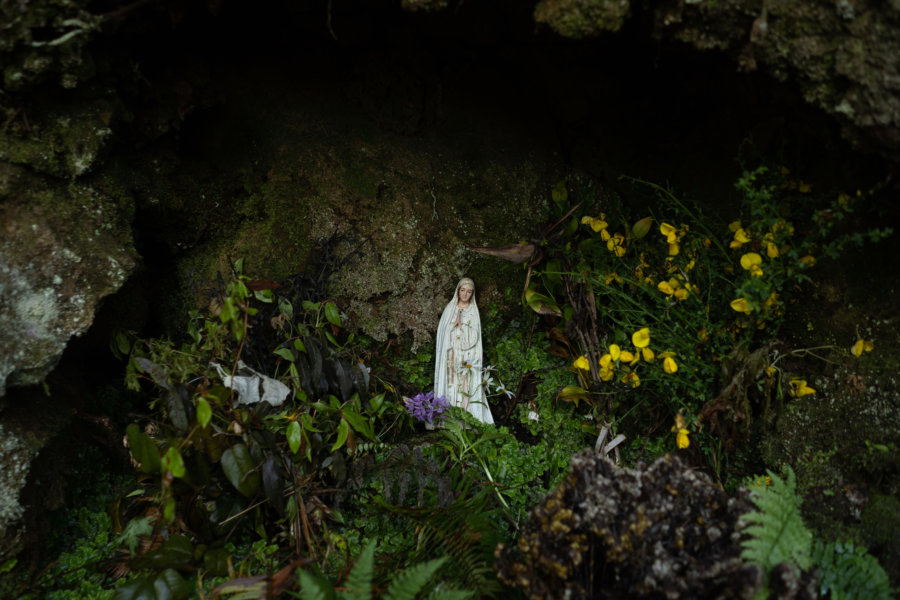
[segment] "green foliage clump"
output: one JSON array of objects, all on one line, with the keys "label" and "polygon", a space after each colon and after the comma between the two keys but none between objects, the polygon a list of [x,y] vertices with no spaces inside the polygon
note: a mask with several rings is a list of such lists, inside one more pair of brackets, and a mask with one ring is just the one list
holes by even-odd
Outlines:
[{"label": "green foliage clump", "polygon": [[565,183],[554,189],[556,228],[541,244],[539,258],[532,260],[530,282],[524,294],[525,303],[540,314],[557,314],[564,322],[552,331],[569,356],[580,383],[561,392],[560,399],[587,405],[596,422],[612,423],[614,429],[665,432],[667,444],[641,444],[641,448],[684,449],[694,443],[720,478],[727,458],[724,451],[735,448],[750,431],[755,414],[770,422],[786,396],[798,397],[816,392],[799,373],[788,371],[788,358],[805,350],[784,350],[778,340],[788,304],[802,293],[818,260],[838,256],[847,246],[881,240],[893,232],[887,227],[849,233],[839,226],[867,196],[840,194],[822,210],[810,208],[811,187],[762,168],[744,174],[735,184],[743,203],[731,224],[720,223],[679,199],[669,190],[648,182],[633,180],[657,194],[657,208],[648,216],[634,213],[630,204],[609,202],[598,211],[591,189],[576,190],[579,202],[571,201]]},{"label": "green foliage clump", "polygon": [[[788,564],[805,571],[813,570],[818,577],[817,586],[821,596],[839,599],[888,599],[893,596],[888,575],[875,558],[864,548],[843,542],[828,542],[814,537],[804,524],[800,511],[802,500],[796,493],[796,478],[792,468],[786,466],[784,479],[769,471],[767,477],[759,478],[752,488],[752,500],[758,510],[741,516],[741,521],[745,526],[743,532],[747,537],[742,543],[742,559],[748,563],[759,565],[767,575],[780,565]],[[756,597],[765,598],[769,592],[764,588]]]}]

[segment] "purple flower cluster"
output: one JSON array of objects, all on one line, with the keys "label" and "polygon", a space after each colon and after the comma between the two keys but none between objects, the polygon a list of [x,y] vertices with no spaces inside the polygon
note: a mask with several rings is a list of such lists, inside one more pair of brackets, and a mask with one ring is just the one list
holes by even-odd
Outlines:
[{"label": "purple flower cluster", "polygon": [[408,412],[416,419],[429,424],[433,424],[433,419],[449,408],[449,403],[444,395],[435,399],[433,390],[426,394],[420,393],[411,398],[405,398],[404,402]]}]

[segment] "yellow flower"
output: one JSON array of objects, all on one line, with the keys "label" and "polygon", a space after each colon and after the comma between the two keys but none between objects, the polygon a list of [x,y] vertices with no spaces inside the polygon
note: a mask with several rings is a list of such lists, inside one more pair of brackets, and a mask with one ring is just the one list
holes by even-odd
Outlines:
[{"label": "yellow flower", "polygon": [[753,310],[753,309],[745,298],[738,298],[730,301],[730,306],[733,310],[747,314],[750,314]]},{"label": "yellow flower", "polygon": [[851,353],[857,357],[861,356],[864,352],[873,350],[874,346],[873,342],[865,340],[860,337],[854,344],[851,348]]},{"label": "yellow flower", "polygon": [[668,245],[675,244],[677,240],[677,231],[674,226],[663,222],[660,226],[660,233],[665,236],[666,236]]},{"label": "yellow flower", "polygon": [[600,358],[599,363],[601,369],[610,368],[611,361],[613,360],[611,354],[607,353]]},{"label": "yellow flower", "polygon": [[753,252],[749,252],[742,255],[740,261],[742,268],[746,270],[751,270],[755,267],[758,267],[762,262],[761,256],[757,253]]},{"label": "yellow flower", "polygon": [[654,359],[654,354],[653,350],[648,347],[642,347],[641,350],[641,354],[644,361],[648,362],[652,362]]},{"label": "yellow flower", "polygon": [[742,228],[738,228],[735,232],[733,241],[729,244],[731,248],[737,248],[744,244],[749,242],[750,240],[748,232]]},{"label": "yellow flower", "polygon": [[741,222],[739,220],[729,223],[728,228],[732,233],[736,232],[737,230],[741,228]]},{"label": "yellow flower", "polygon": [[650,341],[650,332],[649,328],[642,328],[633,333],[632,337],[632,341],[633,345],[637,348],[644,348],[648,346]]},{"label": "yellow flower", "polygon": [[613,361],[619,360],[621,352],[620,348],[617,344],[613,344],[609,346],[609,353]]},{"label": "yellow flower", "polygon": [[678,429],[682,429],[686,428],[686,423],[683,416],[679,411],[675,418],[675,424],[672,428],[672,431],[676,431]]},{"label": "yellow flower", "polygon": [[678,371],[678,366],[675,360],[671,356],[667,356],[664,358],[663,367],[665,372],[669,374],[673,374]]},{"label": "yellow flower", "polygon": [[623,383],[630,384],[632,388],[637,388],[640,384],[640,380],[638,375],[634,372],[629,372],[623,376],[621,380]]},{"label": "yellow flower", "polygon": [[633,353],[629,351],[622,351],[620,354],[619,360],[624,363],[626,362],[633,365],[635,363],[639,361],[639,357]]},{"label": "yellow flower", "polygon": [[679,449],[684,449],[688,447],[690,442],[688,437],[690,432],[686,429],[682,428],[677,431],[676,438],[676,444]]},{"label": "yellow flower", "polygon": [[688,296],[688,290],[684,288],[680,288],[676,290],[675,289],[674,296],[679,300],[685,300]]},{"label": "yellow flower", "polygon": [[760,267],[762,260],[761,256],[758,253],[750,252],[743,255],[740,260],[740,263],[743,269],[750,271],[752,276],[759,276],[763,275],[763,271]]},{"label": "yellow flower", "polygon": [[601,212],[601,217],[597,218],[586,216],[582,217],[581,222],[583,224],[587,224],[596,232],[603,230],[608,227],[608,223],[604,221],[605,217]]},{"label": "yellow flower", "polygon": [[600,233],[601,233],[601,237],[603,241],[608,241],[611,237],[607,229],[602,229]]},{"label": "yellow flower", "polygon": [[668,255],[671,256],[675,256],[679,254],[680,250],[679,244],[675,243],[672,243],[668,245]]},{"label": "yellow flower", "polygon": [[770,365],[765,368],[765,373],[767,378],[771,379],[775,374],[778,370],[776,368]]},{"label": "yellow flower", "polygon": [[613,369],[609,367],[605,367],[600,369],[599,374],[602,381],[610,381],[613,376]]},{"label": "yellow flower", "polygon": [[589,362],[585,356],[581,356],[574,361],[573,365],[576,369],[585,370],[585,371],[589,370]]},{"label": "yellow flower", "polygon": [[605,284],[609,284],[612,282],[623,283],[623,280],[617,273],[613,272],[607,275],[605,279]]},{"label": "yellow flower", "polygon": [[808,255],[803,257],[802,257],[798,260],[802,263],[807,267],[812,267],[815,263],[815,259],[812,255]]},{"label": "yellow flower", "polygon": [[796,378],[792,378],[789,382],[791,388],[789,392],[790,395],[797,398],[816,393],[816,390],[808,386],[806,381]]},{"label": "yellow flower", "polygon": [[621,234],[617,233],[610,238],[607,242],[607,246],[608,250],[618,257],[624,256],[626,249],[624,243],[624,238]]}]

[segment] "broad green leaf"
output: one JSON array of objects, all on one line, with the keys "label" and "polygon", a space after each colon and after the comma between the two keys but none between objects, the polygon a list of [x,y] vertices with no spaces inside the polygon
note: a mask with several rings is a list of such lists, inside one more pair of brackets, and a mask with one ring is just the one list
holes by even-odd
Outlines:
[{"label": "broad green leaf", "polygon": [[306,431],[317,432],[321,433],[323,431],[315,427],[312,420],[312,416],[307,413],[301,414],[301,420],[303,427]]},{"label": "broad green leaf", "polygon": [[212,411],[210,405],[202,396],[197,399],[196,413],[198,422],[202,428],[206,428],[210,421],[212,416]]},{"label": "broad green leaf", "polygon": [[640,239],[646,236],[651,229],[653,218],[648,216],[636,222],[632,227],[632,236],[636,239]]},{"label": "broad green leaf", "polygon": [[282,298],[279,301],[279,311],[284,314],[290,319],[294,318],[293,317],[293,307],[290,301],[286,299]]},{"label": "broad green leaf", "polygon": [[333,325],[340,327],[341,323],[340,313],[334,303],[330,302],[325,302],[325,315],[327,320]]},{"label": "broad green leaf", "polygon": [[171,472],[175,477],[182,478],[185,476],[185,467],[182,456],[176,447],[170,446],[162,459],[161,465],[164,469]]},{"label": "broad green leaf", "polygon": [[303,342],[300,338],[298,338],[294,340],[293,344],[295,349],[301,352],[306,352],[306,348]]},{"label": "broad green leaf", "polygon": [[355,431],[361,433],[370,439],[374,439],[374,433],[370,424],[367,419],[356,412],[346,407],[342,412],[342,416],[348,421]]},{"label": "broad green leaf", "polygon": [[307,300],[302,301],[302,307],[304,310],[313,312],[318,311],[319,307],[319,303],[314,303]]},{"label": "broad green leaf", "polygon": [[221,464],[227,478],[238,491],[246,497],[252,497],[257,491],[260,485],[260,476],[256,469],[246,445],[241,442],[224,451],[221,458]]},{"label": "broad green leaf", "polygon": [[347,421],[342,418],[338,426],[338,432],[337,439],[330,452],[333,452],[339,448],[344,445],[347,440],[349,433],[349,427]]},{"label": "broad green leaf", "polygon": [[334,346],[339,347],[340,347],[340,345],[334,337],[329,331],[325,330],[324,333],[326,337]]},{"label": "broad green leaf", "polygon": [[142,432],[140,430],[136,424],[130,424],[126,429],[129,446],[133,457],[140,465],[141,470],[149,474],[155,474],[160,472],[160,458],[158,448],[151,438]]},{"label": "broad green leaf", "polygon": [[382,405],[385,397],[385,393],[382,393],[375,396],[370,399],[370,404],[374,412],[377,412]]},{"label": "broad green leaf", "polygon": [[300,447],[302,441],[301,426],[298,421],[293,421],[287,426],[286,436],[292,453],[296,454]]},{"label": "broad green leaf", "polygon": [[286,348],[280,348],[276,350],[275,349],[274,354],[279,356],[284,359],[292,362],[295,360],[295,356],[291,350]]},{"label": "broad green leaf", "polygon": [[163,508],[163,518],[166,523],[173,523],[175,516],[176,503],[174,498],[170,496],[165,502]]}]

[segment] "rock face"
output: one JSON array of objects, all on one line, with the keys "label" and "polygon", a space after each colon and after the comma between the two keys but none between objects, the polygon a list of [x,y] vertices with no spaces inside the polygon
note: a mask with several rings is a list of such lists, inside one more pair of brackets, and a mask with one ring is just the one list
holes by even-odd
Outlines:
[{"label": "rock face", "polygon": [[515,546],[497,549],[499,577],[509,585],[521,589],[528,598],[752,598],[763,582],[763,574],[757,566],[744,566],[740,558],[738,517],[751,508],[745,497],[731,498],[704,475],[687,468],[675,455],[663,456],[645,469],[619,468],[605,458],[589,451],[573,456],[569,475],[531,514]]},{"label": "rock face", "polygon": [[34,175],[14,166],[0,164],[0,224],[0,307],[0,397],[8,385],[32,385],[40,382],[54,367],[71,337],[83,334],[91,324],[98,301],[119,288],[136,265],[136,254],[132,246],[128,211],[92,184],[60,182]]},{"label": "rock face", "polygon": [[654,37],[683,42],[699,49],[726,52],[734,61],[736,68],[744,71],[763,70],[782,81],[789,81],[800,89],[806,101],[830,115],[840,124],[844,138],[860,149],[881,154],[896,162],[900,159],[900,46],[900,3],[860,0],[821,1],[789,0],[774,2],[762,0],[680,0],[676,2],[645,2],[635,11],[630,1],[586,0],[541,0],[535,10],[535,17],[565,37],[582,38],[617,31],[622,28],[630,12],[644,11],[631,17],[649,27]]}]

